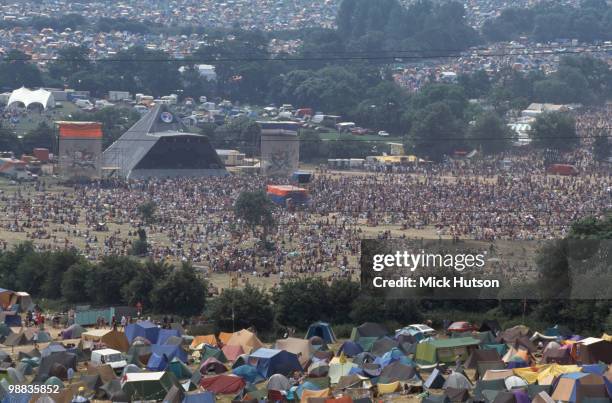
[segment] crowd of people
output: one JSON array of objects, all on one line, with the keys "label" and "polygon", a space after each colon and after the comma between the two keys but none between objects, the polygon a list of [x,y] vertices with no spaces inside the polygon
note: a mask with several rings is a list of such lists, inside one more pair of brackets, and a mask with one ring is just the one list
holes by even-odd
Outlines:
[{"label": "crowd of people", "polygon": [[[600,215],[612,206],[612,177],[603,164],[594,169],[585,148],[565,156],[585,165],[579,175],[562,177],[545,174],[542,162],[534,162],[537,154],[524,153],[488,159],[452,161],[441,164],[428,164],[412,173],[377,172],[346,175],[338,172],[316,172],[312,182],[307,185],[311,199],[308,206],[296,210],[279,207],[274,210],[276,228],[269,236],[272,247],[265,252],[259,245],[258,239],[241,220],[234,216],[233,205],[242,191],[264,189],[270,180],[264,177],[235,175],[223,178],[173,179],[153,179],[145,181],[108,181],[78,185],[71,188],[52,186],[43,182],[21,186],[15,191],[5,191],[0,196],[1,247],[7,248],[15,241],[31,240],[41,249],[79,248],[89,259],[96,260],[107,254],[130,254],[140,228],[146,229],[149,257],[174,261],[189,261],[211,273],[233,273],[260,276],[278,275],[282,278],[314,273],[330,276],[351,276],[357,272],[361,238],[384,237],[467,238],[491,241],[502,239],[523,240],[541,240],[563,236],[574,221],[587,216]],[[143,216],[140,206],[150,200],[156,207],[152,221]],[[497,165],[499,158],[512,161],[510,170],[501,170]]]}]

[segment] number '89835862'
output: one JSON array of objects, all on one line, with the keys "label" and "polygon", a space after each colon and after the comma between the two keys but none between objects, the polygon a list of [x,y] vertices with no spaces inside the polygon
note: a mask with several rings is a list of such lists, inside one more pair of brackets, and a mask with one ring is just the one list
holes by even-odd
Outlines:
[{"label": "number '89835862'", "polygon": [[8,385],[8,393],[23,394],[35,394],[39,393],[46,394],[54,394],[60,392],[60,386],[56,385],[38,385],[35,384],[31,385]]}]

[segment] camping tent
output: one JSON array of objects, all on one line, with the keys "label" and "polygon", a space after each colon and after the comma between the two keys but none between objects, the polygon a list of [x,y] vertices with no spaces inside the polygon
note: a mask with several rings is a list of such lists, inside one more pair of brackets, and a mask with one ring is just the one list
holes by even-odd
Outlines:
[{"label": "camping tent", "polygon": [[81,334],[81,338],[83,342],[92,343],[103,343],[107,347],[123,352],[127,352],[129,349],[129,342],[125,334],[125,333],[112,329],[108,330],[104,329],[92,329]]},{"label": "camping tent", "polygon": [[200,382],[200,386],[205,390],[212,392],[216,394],[236,394],[245,387],[246,383],[242,378],[234,375],[223,375],[219,375],[207,378],[202,378]]},{"label": "camping tent", "polygon": [[74,354],[63,351],[53,353],[42,358],[35,381],[36,382],[44,382],[51,376],[53,372],[58,370],[60,365],[66,369],[71,368],[76,371],[77,367],[77,356]]},{"label": "camping tent", "polygon": [[124,393],[129,397],[131,401],[140,400],[162,400],[172,386],[181,387],[172,373],[168,372],[143,372],[141,373],[129,373],[124,376],[121,381],[121,387]]},{"label": "camping tent", "polygon": [[441,371],[437,368],[435,368],[429,376],[423,386],[424,388],[431,389],[438,389],[442,388],[445,382],[445,378],[442,375]]},{"label": "camping tent", "polygon": [[203,362],[199,368],[199,372],[204,375],[210,374],[212,373],[219,374],[227,372],[227,368],[218,360],[212,357],[210,357]]},{"label": "camping tent", "polygon": [[200,345],[204,344],[208,344],[214,346],[218,343],[214,334],[210,334],[208,335],[203,335],[195,336],[192,341],[190,345],[191,350],[197,350]]},{"label": "camping tent", "polygon": [[274,374],[280,373],[281,374],[287,375],[294,371],[303,371],[297,355],[283,350],[261,348],[250,355],[250,359],[256,359],[258,372],[264,377],[267,378]]},{"label": "camping tent", "polygon": [[187,362],[187,353],[183,350],[181,346],[173,345],[152,345],[151,350],[152,354],[165,355],[170,362],[174,357],[179,358],[183,362]]},{"label": "camping tent", "polygon": [[418,381],[419,379],[418,375],[414,366],[406,365],[398,361],[396,361],[389,365],[384,368],[381,373],[378,382],[385,383],[391,383],[397,381]]},{"label": "camping tent", "polygon": [[331,325],[325,322],[317,322],[310,325],[306,334],[305,338],[309,339],[315,336],[321,337],[326,343],[336,343],[336,338]]},{"label": "camping tent", "polygon": [[578,342],[578,360],[584,364],[590,364],[600,362],[600,361],[608,364],[612,364],[612,342],[599,338],[589,337]]},{"label": "camping tent", "polygon": [[72,324],[72,325],[65,329],[61,332],[62,339],[73,339],[80,338],[85,331],[85,330],[81,325],[77,324]]},{"label": "camping tent", "polygon": [[243,351],[241,346],[236,346],[227,345],[223,346],[222,351],[226,358],[230,361],[235,361],[240,355],[244,354],[244,351]]},{"label": "camping tent", "polygon": [[604,380],[604,378],[595,374],[589,374],[578,372],[561,375],[557,382],[552,395],[552,399],[556,401],[576,402],[580,402],[587,397],[592,398],[609,398]]},{"label": "camping tent", "polygon": [[438,362],[449,363],[453,363],[458,355],[464,360],[467,359],[469,354],[480,342],[479,340],[469,337],[463,338],[438,339],[420,343],[417,346],[415,360],[422,365],[432,365]]},{"label": "camping tent", "polygon": [[501,330],[501,326],[497,320],[483,320],[483,321],[479,329],[479,332],[484,332],[489,331],[495,334]]},{"label": "camping tent", "polygon": [[246,354],[250,354],[254,350],[263,347],[263,343],[259,340],[255,334],[245,329],[244,329],[234,333],[225,344],[230,345],[234,345],[241,346],[243,350]]},{"label": "camping tent", "polygon": [[338,383],[341,377],[349,374],[352,369],[357,367],[357,365],[349,361],[342,355],[339,357],[335,357],[330,361],[329,366],[329,374],[330,380],[332,384]]},{"label": "camping tent", "polygon": [[367,322],[357,327],[353,328],[351,335],[351,340],[358,342],[360,338],[364,337],[377,339],[381,337],[385,336],[389,334],[388,330],[382,325],[377,323]]},{"label": "camping tent", "polygon": [[346,340],[340,347],[339,352],[342,353],[348,357],[353,357],[363,352],[363,348],[360,345],[353,341],[349,340]]},{"label": "camping tent", "polygon": [[178,330],[174,329],[160,329],[158,335],[157,339],[155,343],[160,345],[169,344],[165,342],[172,337],[176,337],[181,338],[181,334]]},{"label": "camping tent", "polygon": [[310,360],[314,351],[313,347],[308,339],[303,339],[288,337],[290,338],[281,339],[277,340],[275,344],[275,348],[280,350],[284,350],[297,355],[299,361],[301,366],[304,367]]},{"label": "camping tent", "polygon": [[139,321],[139,322],[132,324],[127,325],[125,332],[127,338],[130,343],[131,344],[135,338],[139,336],[144,338],[148,340],[152,344],[157,342],[160,330],[158,326],[151,322],[147,321]]}]

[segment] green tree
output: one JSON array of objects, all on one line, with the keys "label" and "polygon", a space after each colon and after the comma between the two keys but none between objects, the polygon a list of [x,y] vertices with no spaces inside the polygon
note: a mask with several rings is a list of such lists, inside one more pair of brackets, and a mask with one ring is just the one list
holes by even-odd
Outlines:
[{"label": "green tree", "polygon": [[328,299],[329,303],[332,308],[330,311],[331,317],[330,319],[332,323],[341,324],[350,323],[350,314],[353,302],[357,299],[361,292],[359,283],[351,280],[336,280],[331,283],[328,289]]},{"label": "green tree", "polygon": [[145,256],[148,252],[148,244],[146,232],[144,229],[140,228],[137,232],[139,238],[133,242],[132,247],[131,254],[137,256]]},{"label": "green tree", "polygon": [[140,204],[137,208],[137,210],[143,222],[147,223],[151,223],[154,221],[157,205],[154,201],[150,200]]},{"label": "green tree", "polygon": [[37,127],[31,130],[26,133],[22,140],[22,147],[24,151],[31,153],[33,149],[39,147],[46,148],[50,150],[54,150],[55,140],[55,129],[45,122],[40,122]]},{"label": "green tree", "polygon": [[224,289],[219,296],[211,300],[209,317],[214,321],[217,328],[223,331],[233,331],[254,326],[259,330],[269,331],[274,320],[274,312],[269,295],[265,292],[248,284],[244,289]]},{"label": "green tree", "polygon": [[18,137],[16,133],[12,130],[6,127],[0,125],[0,151],[11,151],[17,155],[20,155],[22,152],[22,147]]},{"label": "green tree", "polygon": [[593,144],[593,155],[597,161],[607,161],[612,155],[612,145],[610,142],[609,135],[603,132],[597,135],[596,134]]},{"label": "green tree", "polygon": [[72,266],[84,260],[82,256],[76,249],[72,248],[53,252],[47,259],[45,273],[45,279],[41,286],[42,295],[47,298],[54,299],[59,299],[61,296],[61,286],[63,274]]},{"label": "green tree", "polygon": [[88,279],[92,274],[95,269],[89,262],[81,261],[69,267],[63,274],[61,278],[61,293],[63,298],[70,303],[81,303],[91,301],[91,300],[87,291]]},{"label": "green tree", "polygon": [[549,113],[544,113],[537,117],[531,128],[531,134],[533,138],[533,145],[542,148],[550,148],[562,150],[571,150],[579,144],[579,139],[576,132],[575,121],[573,117],[565,113],[559,112],[553,112]]},{"label": "green tree", "polygon": [[154,311],[161,313],[174,313],[186,317],[200,315],[203,311],[206,303],[207,291],[207,283],[197,275],[193,267],[189,264],[183,263],[181,267],[174,270],[165,278],[157,283],[150,296],[151,303]]},{"label": "green tree", "polygon": [[410,135],[406,140],[407,149],[413,146],[416,153],[440,161],[445,155],[449,155],[456,149],[462,147],[465,143],[465,131],[462,122],[454,116],[449,106],[443,102],[439,102],[429,105],[416,113]]},{"label": "green tree", "polygon": [[268,232],[274,227],[275,223],[272,212],[274,207],[273,203],[264,191],[242,191],[238,197],[234,206],[234,213],[236,217],[240,219],[255,233],[257,227],[262,227],[262,242],[266,242]]},{"label": "green tree", "polygon": [[323,320],[327,319],[330,312],[333,308],[330,304],[328,297],[329,293],[329,288],[323,279],[319,278],[307,278],[282,283],[279,288],[273,291],[273,299],[276,310],[278,322],[284,325],[289,325],[294,326],[299,329],[306,329],[310,324],[319,320]]},{"label": "green tree", "polygon": [[148,307],[152,305],[151,301],[152,293],[157,283],[167,277],[172,272],[173,267],[162,261],[155,261],[148,259],[130,280],[130,281],[121,288],[121,293],[124,301],[128,304],[133,306],[139,302]]},{"label": "green tree", "polygon": [[122,287],[130,281],[141,268],[141,265],[134,259],[129,257],[109,255],[104,257],[96,266],[92,273],[87,279],[87,291],[93,304],[102,305],[113,305],[125,303],[122,296],[121,291]]},{"label": "green tree", "polygon": [[323,145],[323,143],[318,133],[312,130],[301,130],[299,135],[300,145],[300,159],[303,161],[309,162],[323,159],[327,157]]},{"label": "green tree", "polygon": [[30,88],[41,87],[43,84],[41,73],[35,65],[31,63],[31,56],[17,50],[9,50],[0,61],[0,81],[3,87],[11,88],[15,89],[24,86]]},{"label": "green tree", "polygon": [[497,114],[489,112],[481,115],[477,118],[473,126],[469,127],[468,138],[474,147],[481,149],[484,153],[488,154],[497,153],[508,150],[512,145],[512,141],[514,134]]}]

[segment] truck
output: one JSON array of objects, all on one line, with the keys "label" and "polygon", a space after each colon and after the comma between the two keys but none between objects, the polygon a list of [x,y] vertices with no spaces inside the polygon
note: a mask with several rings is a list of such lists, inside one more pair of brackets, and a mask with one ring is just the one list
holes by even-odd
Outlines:
[{"label": "truck", "polygon": [[108,365],[116,372],[114,373],[120,374],[127,365],[127,361],[120,351],[112,349],[107,348],[103,349],[95,350],[91,352],[91,362],[96,366],[104,365]]}]

